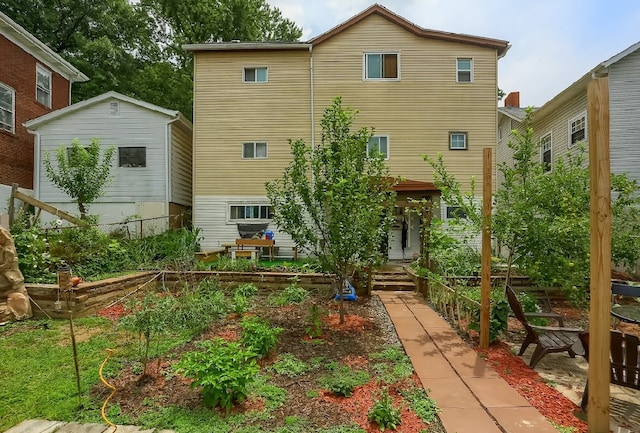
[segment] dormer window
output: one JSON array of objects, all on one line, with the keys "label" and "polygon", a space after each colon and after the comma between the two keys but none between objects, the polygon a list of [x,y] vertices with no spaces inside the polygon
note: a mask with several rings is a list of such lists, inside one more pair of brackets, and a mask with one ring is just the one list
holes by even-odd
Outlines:
[{"label": "dormer window", "polygon": [[392,81],[399,80],[399,53],[364,53],[364,80],[388,80]]}]

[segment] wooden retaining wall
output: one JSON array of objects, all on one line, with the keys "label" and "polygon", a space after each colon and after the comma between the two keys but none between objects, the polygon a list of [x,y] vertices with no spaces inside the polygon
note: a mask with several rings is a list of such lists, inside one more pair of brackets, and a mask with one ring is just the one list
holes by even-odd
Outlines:
[{"label": "wooden retaining wall", "polygon": [[[156,290],[162,286],[178,291],[183,284],[195,284],[207,278],[213,278],[229,286],[236,286],[243,283],[253,283],[262,291],[268,292],[283,289],[296,279],[297,285],[306,289],[332,293],[332,279],[330,275],[317,273],[238,272],[201,271],[197,272],[175,272],[167,271],[159,273],[149,272],[142,272],[95,282],[84,282],[66,292],[60,291],[55,284],[25,284],[31,300],[34,317],[66,318],[69,309],[75,318],[89,316],[119,300],[149,290]],[[366,287],[362,290],[357,290],[358,295],[366,291]],[[60,308],[56,310],[56,303],[60,299]]]}]

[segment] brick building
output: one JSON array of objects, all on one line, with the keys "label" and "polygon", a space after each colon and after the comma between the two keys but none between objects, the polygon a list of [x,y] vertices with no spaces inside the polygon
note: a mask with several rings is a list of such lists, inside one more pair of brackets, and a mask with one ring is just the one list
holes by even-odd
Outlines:
[{"label": "brick building", "polygon": [[23,125],[27,121],[64,107],[70,104],[72,82],[80,82],[89,80],[86,76],[15,22],[0,12],[0,184],[7,185],[18,183],[21,187],[31,189],[33,185],[34,159],[34,138]]}]

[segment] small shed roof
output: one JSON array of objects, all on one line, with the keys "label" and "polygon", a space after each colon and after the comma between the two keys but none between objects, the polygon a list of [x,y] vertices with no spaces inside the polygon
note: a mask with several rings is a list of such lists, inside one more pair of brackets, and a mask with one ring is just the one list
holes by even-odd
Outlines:
[{"label": "small shed roof", "polygon": [[158,112],[181,122],[192,129],[192,123],[178,111],[166,109],[162,107],[143,101],[124,95],[114,91],[110,91],[89,99],[79,102],[28,121],[24,123],[24,126],[31,130],[36,130],[42,125],[77,111],[91,106],[109,99],[116,99],[125,102],[153,111]]}]

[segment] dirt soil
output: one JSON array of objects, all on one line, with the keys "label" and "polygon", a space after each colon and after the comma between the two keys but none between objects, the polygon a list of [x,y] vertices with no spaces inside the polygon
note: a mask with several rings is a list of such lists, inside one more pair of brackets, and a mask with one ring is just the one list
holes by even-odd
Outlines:
[{"label": "dirt soil", "polygon": [[[337,312],[338,303],[330,300],[314,300],[327,309],[323,318],[322,335],[312,340],[306,333],[310,303],[276,308],[270,307],[260,307],[250,312],[260,317],[268,317],[272,325],[281,327],[285,330],[280,334],[277,348],[268,358],[259,361],[264,370],[278,360],[278,354],[289,353],[306,362],[321,356],[326,363],[336,361],[356,369],[368,370],[372,380],[356,389],[352,396],[347,398],[337,396],[319,386],[318,379],[327,372],[321,368],[295,378],[272,373],[272,384],[287,390],[288,398],[284,405],[273,413],[268,428],[284,426],[287,418],[293,416],[306,418],[310,429],[328,428],[355,422],[368,432],[378,432],[378,426],[367,420],[368,412],[380,390],[369,354],[381,351],[388,344],[397,342],[397,336],[380,300],[376,297],[370,298],[361,297],[355,302],[347,302],[348,312],[345,324],[340,324]],[[109,404],[119,404],[123,413],[134,417],[149,409],[149,402],[163,406],[171,405],[194,409],[202,407],[202,396],[199,389],[191,389],[189,380],[170,373],[171,365],[177,358],[175,352],[149,362],[147,377],[142,378],[128,367],[110,382],[118,388]],[[426,430],[436,433],[444,431],[438,421],[428,426],[407,408],[405,403],[402,413],[402,421],[396,432],[417,433]],[[217,337],[233,340],[239,337],[239,317],[231,315],[200,336],[201,340]],[[258,398],[250,398],[233,409],[233,413],[263,409],[265,403]],[[415,373],[405,384],[390,387],[390,394],[398,406],[400,399],[398,390],[401,386],[420,385]],[[123,312],[122,307],[116,306],[98,313],[106,318],[117,319]],[[97,398],[104,398],[108,395],[104,387],[96,387],[93,391]],[[181,352],[195,349],[195,341],[180,349]],[[309,397],[315,393],[318,397]]]}]

